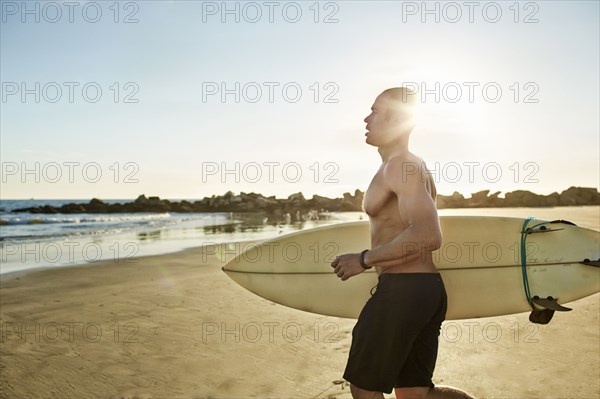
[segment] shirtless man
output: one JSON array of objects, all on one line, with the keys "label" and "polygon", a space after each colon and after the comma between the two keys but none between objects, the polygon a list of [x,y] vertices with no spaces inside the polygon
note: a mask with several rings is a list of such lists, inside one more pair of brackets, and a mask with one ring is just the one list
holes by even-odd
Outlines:
[{"label": "shirtless man", "polygon": [[422,160],[408,151],[409,135],[414,127],[412,113],[415,95],[405,88],[391,88],[380,94],[371,108],[372,113],[364,119],[367,125],[366,142],[378,148],[383,161],[365,195],[363,206],[370,219],[371,229],[371,249],[358,254],[345,254],[337,257],[331,265],[342,282],[374,266],[379,275],[376,290],[364,307],[352,332],[352,343],[344,378],[351,383],[352,398],[383,398],[383,392],[390,393],[394,387],[396,398],[472,398],[467,394],[454,388],[434,386],[431,380],[436,362],[440,328],[446,312],[446,293],[443,282],[432,260],[432,252],[441,246],[442,238],[435,202],[436,191],[434,183]]}]

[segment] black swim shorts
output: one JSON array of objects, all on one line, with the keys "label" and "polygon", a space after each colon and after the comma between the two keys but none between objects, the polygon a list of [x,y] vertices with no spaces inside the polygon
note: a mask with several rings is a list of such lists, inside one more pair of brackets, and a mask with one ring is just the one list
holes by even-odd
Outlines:
[{"label": "black swim shorts", "polygon": [[433,387],[432,378],[437,356],[440,329],[447,310],[447,299],[444,285],[439,273],[389,273],[380,275],[376,291],[366,303],[352,332],[352,342],[347,365],[344,374],[344,379],[365,390],[389,393],[396,387]]}]

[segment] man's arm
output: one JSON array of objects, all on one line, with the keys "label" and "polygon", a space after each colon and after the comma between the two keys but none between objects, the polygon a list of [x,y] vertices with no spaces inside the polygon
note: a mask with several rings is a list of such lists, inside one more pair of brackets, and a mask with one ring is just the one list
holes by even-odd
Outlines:
[{"label": "man's arm", "polygon": [[380,247],[370,250],[366,254],[365,259],[366,265],[385,268],[410,261],[422,256],[424,252],[432,252],[441,246],[442,236],[436,206],[431,196],[426,189],[425,180],[427,176],[427,172],[420,163],[408,162],[399,157],[390,159],[383,172],[384,182],[392,192],[396,194],[399,214],[402,220],[408,227],[392,241]]},{"label": "man's arm", "polygon": [[[389,161],[384,170],[384,183],[396,195],[398,210],[402,220],[408,227],[394,239],[390,242],[380,247],[367,251],[364,262],[369,266],[374,266],[383,268],[397,265],[415,260],[423,256],[423,252],[436,250],[441,246],[442,236],[435,204],[425,186],[426,171],[421,166],[416,162],[408,162],[398,157]],[[364,271],[359,261],[359,254],[345,254],[337,257],[331,264],[334,269],[334,273],[344,281],[351,277]]]}]

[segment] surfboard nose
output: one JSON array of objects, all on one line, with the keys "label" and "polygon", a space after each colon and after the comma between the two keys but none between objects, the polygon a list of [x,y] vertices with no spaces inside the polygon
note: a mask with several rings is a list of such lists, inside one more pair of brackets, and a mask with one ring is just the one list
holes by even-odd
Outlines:
[{"label": "surfboard nose", "polygon": [[234,271],[226,268],[226,266],[224,266],[221,268],[224,273],[233,281],[244,288],[249,290],[252,291],[248,285],[248,282],[244,280],[239,272],[237,273]]}]

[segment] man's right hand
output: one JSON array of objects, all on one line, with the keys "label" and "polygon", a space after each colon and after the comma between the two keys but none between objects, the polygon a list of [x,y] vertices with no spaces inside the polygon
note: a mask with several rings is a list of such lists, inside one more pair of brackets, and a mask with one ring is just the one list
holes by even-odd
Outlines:
[{"label": "man's right hand", "polygon": [[356,253],[346,254],[337,256],[331,264],[334,269],[334,273],[343,281],[347,280],[351,277],[360,274],[366,270],[361,266],[360,261],[360,254]]}]

